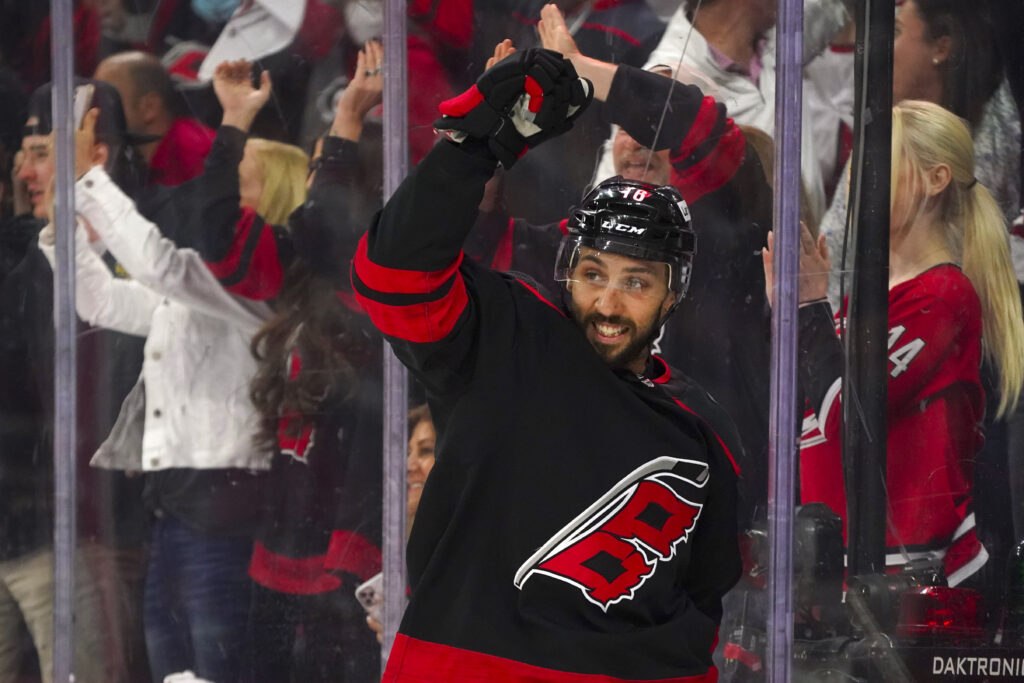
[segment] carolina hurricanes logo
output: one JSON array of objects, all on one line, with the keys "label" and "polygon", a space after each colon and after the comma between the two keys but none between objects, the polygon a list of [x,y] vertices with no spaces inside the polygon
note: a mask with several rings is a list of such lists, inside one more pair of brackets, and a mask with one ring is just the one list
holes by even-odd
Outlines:
[{"label": "carolina hurricanes logo", "polygon": [[679,543],[687,541],[700,515],[702,504],[687,500],[686,493],[695,494],[707,484],[709,473],[705,463],[662,456],[647,463],[629,474],[549,540],[520,567],[514,578],[514,585],[520,589],[534,574],[543,574],[578,587],[587,599],[606,611],[609,606],[625,599],[631,599],[661,563],[673,559]]}]

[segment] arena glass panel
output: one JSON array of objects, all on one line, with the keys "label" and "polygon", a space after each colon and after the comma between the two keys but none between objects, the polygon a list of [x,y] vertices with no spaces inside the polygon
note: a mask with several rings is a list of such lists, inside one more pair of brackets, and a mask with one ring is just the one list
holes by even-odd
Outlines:
[{"label": "arena glass panel", "polygon": [[[844,59],[849,105],[841,117],[852,133],[850,157],[836,166],[835,190],[815,232],[812,224],[799,247],[798,340],[801,433],[796,471],[792,561],[794,622],[792,680],[993,681],[1019,677],[1020,529],[1009,514],[1019,505],[1019,485],[1015,483],[1017,366],[1021,354],[1018,276],[1012,267],[1012,224],[1020,216],[1019,115],[1019,60],[1008,48],[1007,35],[1019,35],[1017,8],[1000,5],[969,14],[958,4],[910,0],[896,5],[859,4],[845,41],[855,52],[846,57],[840,42],[804,70],[817,93],[804,89],[804,103],[839,83],[840,61]],[[949,41],[950,53],[912,57],[940,36]],[[863,53],[863,75],[854,75],[854,54]],[[943,168],[941,182],[918,181]],[[990,77],[974,80],[984,62]]]},{"label": "arena glass panel", "polygon": [[[795,679],[819,680],[826,674],[860,676],[867,681],[880,675],[902,676],[909,670],[911,681],[927,675],[942,681],[942,676],[957,676],[972,668],[970,675],[997,675],[990,672],[994,660],[1000,676],[1008,665],[1012,676],[1015,657],[1006,647],[1013,636],[1012,592],[1000,593],[1010,572],[998,572],[978,589],[978,596],[964,593],[962,582],[955,581],[957,568],[950,570],[944,564],[945,584],[957,583],[948,591],[948,586],[921,586],[941,582],[938,568],[915,566],[915,572],[885,579],[880,572],[862,582],[864,597],[890,596],[879,608],[872,602],[873,621],[865,619],[864,604],[853,620],[847,612],[858,607],[849,600],[844,603],[845,586],[842,564],[836,569],[837,557],[842,558],[841,510],[812,507],[815,502],[805,496],[802,477],[809,476],[806,467],[779,482],[779,472],[786,473],[777,446],[774,460],[769,457],[770,445],[785,442],[785,430],[770,428],[780,417],[779,396],[795,395],[794,380],[784,378],[784,350],[776,350],[777,359],[767,341],[772,320],[762,293],[764,289],[760,250],[765,245],[768,228],[778,225],[779,248],[787,250],[779,213],[789,210],[777,187],[775,204],[783,203],[773,213],[772,190],[764,187],[773,174],[789,185],[795,173],[785,171],[787,154],[776,150],[772,161],[772,136],[759,134],[757,129],[774,133],[776,140],[790,140],[778,127],[764,121],[780,115],[770,106],[747,108],[741,95],[748,84],[764,87],[772,70],[781,71],[786,60],[768,41],[756,58],[732,54],[726,59],[750,64],[737,75],[741,80],[715,80],[728,72],[722,45],[709,45],[700,30],[688,30],[702,25],[700,2],[680,9],[677,3],[565,4],[565,32],[586,56],[613,64],[626,64],[641,69],[664,64],[684,84],[698,83],[703,93],[724,104],[731,122],[725,122],[713,105],[709,110],[686,98],[687,88],[675,85],[664,92],[664,82],[652,81],[643,74],[619,74],[603,101],[599,99],[576,121],[572,132],[544,141],[501,172],[486,194],[476,226],[465,244],[466,256],[497,270],[516,270],[516,277],[547,296],[557,307],[568,303],[570,288],[551,277],[561,233],[559,221],[570,216],[571,207],[579,206],[591,181],[618,173],[628,177],[633,174],[658,183],[677,186],[689,208],[697,241],[689,292],[654,344],[669,364],[677,367],[708,391],[737,427],[736,439],[743,448],[729,448],[740,474],[736,509],[743,549],[749,550],[740,581],[725,597],[718,647],[713,660],[727,680],[785,675],[778,657],[786,655],[785,645],[790,645],[795,657],[789,674]],[[158,364],[171,353],[170,347],[152,350],[160,354],[155,358],[147,354],[147,344],[153,343],[153,329],[147,329],[150,338],[133,351],[125,341],[98,341],[101,335],[83,322],[76,322],[79,372],[76,373],[79,400],[75,439],[66,452],[75,452],[73,461],[78,465],[76,586],[77,627],[74,634],[80,637],[68,642],[88,643],[97,634],[103,634],[105,646],[97,648],[104,653],[74,670],[81,681],[90,666],[123,672],[106,674],[107,680],[145,680],[160,653],[172,652],[171,665],[186,661],[168,642],[159,642],[164,635],[173,634],[173,624],[159,627],[160,617],[178,616],[165,608],[148,613],[143,608],[149,578],[157,581],[171,578],[152,573],[154,550],[194,541],[196,533],[212,531],[203,528],[204,523],[228,520],[241,552],[230,544],[208,549],[210,563],[197,573],[202,582],[214,579],[215,569],[247,555],[243,573],[253,579],[248,585],[248,602],[230,592],[239,587],[237,571],[217,591],[233,609],[226,610],[229,622],[246,624],[240,658],[247,669],[255,669],[269,680],[315,680],[317,666],[334,666],[341,656],[343,667],[353,665],[351,681],[360,679],[359,662],[368,660],[348,656],[338,643],[359,641],[359,635],[331,618],[357,629],[363,628],[363,612],[349,611],[357,578],[367,578],[373,553],[356,539],[367,537],[349,521],[332,528],[322,560],[307,551],[324,537],[310,538],[311,522],[324,511],[300,494],[309,481],[271,487],[272,494],[247,488],[262,477],[251,474],[236,480],[227,475],[224,481],[209,483],[204,503],[218,503],[218,509],[189,509],[188,489],[203,485],[177,469],[151,462],[149,468],[172,476],[129,477],[119,473],[125,466],[104,470],[86,465],[99,452],[117,452],[100,448],[101,444],[153,455],[156,451],[146,449],[146,433],[111,432],[125,408],[145,412],[143,421],[172,416],[150,400],[123,403],[122,397],[131,397],[135,379],[144,371],[146,361]],[[470,16],[465,5],[424,2],[384,7],[358,2],[339,8],[332,3],[308,3],[299,20],[287,12],[275,13],[276,3],[256,3],[239,13],[264,11],[263,22],[254,23],[271,29],[252,39],[245,30],[217,31],[216,24],[225,24],[234,8],[188,3],[113,3],[113,10],[105,3],[99,16],[86,4],[65,8],[74,11],[74,33],[68,23],[52,18],[57,35],[75,35],[76,69],[81,75],[91,76],[101,59],[130,46],[145,45],[161,57],[164,70],[173,73],[172,88],[185,99],[187,111],[213,129],[221,122],[218,98],[210,86],[187,85],[201,78],[202,47],[168,39],[175,31],[191,35],[212,50],[221,34],[238,39],[221,45],[224,59],[240,55],[232,49],[260,50],[259,63],[268,65],[274,87],[267,104],[255,119],[252,134],[306,146],[319,135],[310,121],[320,117],[322,127],[329,127],[336,90],[348,79],[358,75],[352,62],[356,44],[375,35],[400,36],[392,20],[390,30],[386,22],[398,16],[409,13],[408,37],[399,40],[408,50],[408,124],[393,121],[393,115],[375,119],[372,111],[363,128],[358,162],[352,162],[347,144],[336,145],[329,152],[337,153],[336,166],[330,158],[316,169],[318,174],[331,175],[336,170],[340,175],[331,179],[343,185],[342,168],[351,168],[350,163],[360,163],[356,183],[334,194],[345,195],[347,208],[334,210],[332,228],[340,223],[368,225],[380,195],[381,177],[386,194],[395,191],[403,175],[402,162],[406,155],[387,132],[391,126],[409,130],[408,157],[414,165],[424,157],[437,138],[432,125],[439,102],[468,88],[482,71],[496,44],[507,37],[521,50],[544,43],[536,28],[541,6],[528,3],[489,4],[472,8]],[[384,352],[377,332],[363,332],[354,321],[366,318],[345,318],[338,329],[330,327],[332,319],[315,319],[303,325],[350,335],[339,347],[345,348],[344,359],[331,354],[334,345],[316,346],[316,335],[296,330],[302,317],[280,320],[276,331],[283,336],[272,340],[268,333],[269,348],[285,349],[264,365],[276,365],[277,374],[264,383],[264,390],[278,395],[264,395],[264,405],[291,406],[294,410],[271,412],[274,419],[265,423],[276,436],[286,438],[282,449],[271,457],[271,472],[267,477],[276,484],[297,475],[285,466],[302,461],[304,452],[311,458],[319,436],[337,428],[339,444],[373,423],[380,435],[385,420],[392,445],[375,451],[379,462],[381,451],[390,451],[393,467],[399,461],[394,444],[402,444],[406,406],[412,409],[427,397],[422,385],[410,384],[406,398],[401,370],[395,364],[389,366],[393,375],[365,377],[365,368],[380,366]],[[850,34],[821,37],[813,30],[815,17],[828,19],[835,30],[836,17],[844,17],[828,2],[806,3],[804,8],[804,56],[808,50],[818,49],[818,59],[805,62],[801,178],[805,182],[800,211],[812,232],[820,219],[819,228],[832,245],[836,231],[826,223],[828,212],[835,212],[835,196],[848,182],[842,173],[844,144],[855,127],[849,112],[849,87],[853,79],[850,53],[842,49],[852,43]],[[282,267],[279,280],[268,274],[293,252],[318,268],[317,277],[338,277],[332,269],[339,262],[329,229],[327,238],[306,221],[300,226],[290,225],[290,233],[260,230],[256,219],[242,227],[236,219],[234,228],[247,230],[252,240],[232,251],[236,242],[226,244],[207,238],[190,245],[194,252],[207,255],[207,268],[220,288],[203,291],[202,295],[179,293],[178,296],[199,296],[187,303],[209,313],[208,291],[232,290],[232,321],[239,324],[276,307],[286,297],[281,288],[295,273]],[[505,539],[509,551],[534,541],[534,548],[554,536],[604,493],[589,467],[574,472],[578,479],[564,491],[560,505],[516,495],[524,477],[521,470],[502,480],[494,505],[502,504],[494,524],[486,528],[512,531]],[[465,605],[477,586],[466,576],[463,593],[445,594],[444,572],[436,574],[424,570],[424,558],[435,561],[429,545],[437,537],[436,520],[422,523],[424,530],[413,536],[414,563],[418,563],[416,578],[432,585],[437,598],[415,611],[421,616],[403,630],[404,635],[429,639],[430,630],[443,644],[458,645],[465,634],[458,627],[480,636],[469,648],[485,654],[510,653],[509,645],[485,640],[490,627],[472,609],[482,605]],[[1006,527],[1005,501],[1015,501],[1015,489],[1005,490],[1016,468],[1006,446],[1002,455],[987,452],[954,462],[962,467],[964,459],[976,465],[973,475],[961,474],[958,488],[974,492],[974,536],[990,557],[983,563],[984,568],[1006,567],[1007,557],[1012,555],[1014,532]],[[19,373],[25,390],[11,412],[20,420],[26,411],[33,417],[18,424],[35,424],[30,433],[11,434],[29,446],[48,453],[45,412],[56,403],[51,395],[58,394],[47,379],[37,377],[53,362],[41,363],[28,354],[52,355],[43,342],[48,333],[50,315],[37,315],[44,305],[11,315],[16,333],[6,338],[14,342],[10,354],[12,372]],[[414,303],[411,299],[389,299],[372,294],[421,295],[426,293],[402,290],[405,285],[399,273],[384,273],[378,281],[373,275],[381,275],[373,266],[401,266],[401,262],[373,262],[374,252],[367,252],[368,264],[360,274],[355,304],[375,308],[377,316],[369,315],[377,328],[395,320],[396,312],[382,307]],[[790,560],[795,583],[791,606],[785,604],[790,577],[780,577],[774,588],[765,588],[766,571],[771,576],[766,556],[779,557],[777,553],[786,545],[773,536],[766,520],[770,518],[776,529],[786,521],[787,502],[777,496],[788,486],[793,503],[801,503],[793,515],[792,540],[795,554]],[[418,500],[422,490],[427,496],[427,509],[444,507],[438,503],[449,492],[444,483],[422,489],[420,479],[426,477],[420,464],[431,439],[422,411],[413,413],[408,426],[417,456],[407,464],[411,498]],[[544,404],[542,382],[526,397],[509,397],[506,410],[490,415],[492,431],[503,435],[505,443],[519,445],[528,439],[518,438],[520,432],[541,432],[545,421],[525,419],[529,411],[516,404],[516,400]],[[29,83],[20,87],[27,92],[49,79],[25,55],[38,56],[38,50],[21,49],[20,34],[4,38],[5,60]],[[459,434],[457,420],[466,419],[464,409],[446,410],[447,403],[434,397],[450,440],[440,448],[442,464],[446,444],[453,455],[447,469],[465,463],[473,454],[455,450],[466,443],[450,435]],[[206,183],[200,193],[204,198],[157,203],[177,218],[164,220],[188,226],[188,218],[216,189],[216,183]],[[391,561],[385,592],[393,601],[386,610],[384,629],[387,641],[395,628],[395,610],[401,611],[392,586],[401,584],[401,559]],[[353,365],[359,380],[356,396],[339,397],[343,406],[360,405],[361,410],[348,411],[325,403],[338,376],[351,379]],[[981,179],[978,185],[991,187],[998,200],[1012,196],[1015,185],[1019,186],[1019,177],[987,175],[977,168],[975,175]],[[261,526],[260,530],[245,529],[245,520],[230,517],[232,511],[245,517],[258,499],[261,512],[265,507],[280,513],[268,529]],[[178,365],[164,379],[153,380],[170,384],[134,392],[136,399],[167,389],[168,395],[181,397],[172,379],[184,383],[191,366]],[[177,517],[189,516],[193,524],[175,525],[151,514],[153,500],[177,501]],[[548,421],[565,418],[600,404],[595,397],[547,412]],[[525,597],[530,589],[545,590],[543,582],[552,577],[531,573],[528,566],[526,583],[506,576]],[[172,268],[160,274],[181,279],[175,282],[182,287],[195,286],[188,263],[170,258],[181,270]],[[439,605],[447,606],[448,628],[423,629],[424,616],[439,613]],[[955,628],[943,632],[928,620],[943,610],[956,612]],[[577,600],[594,587],[578,580],[557,583],[555,590],[572,591]],[[1012,126],[997,116],[987,129],[998,135],[1010,131],[1011,144],[994,146],[999,150],[1012,150]],[[189,339],[189,322],[163,320],[160,325],[175,332],[174,339]],[[1014,81],[999,89],[997,113],[1010,110]],[[530,665],[563,666],[558,657],[548,659],[527,651],[520,659]],[[25,10],[10,14],[24,24],[27,37],[42,19]],[[658,567],[659,559],[641,539],[634,551],[648,564]],[[609,438],[628,432],[633,426],[627,419],[601,426],[608,430]],[[392,537],[405,535],[400,531],[403,505],[384,525]],[[908,560],[908,553],[938,554],[943,548],[911,548],[910,540],[895,554]],[[393,88],[386,97],[402,97],[402,89],[384,64],[385,83],[381,88]],[[442,268],[427,259],[403,264],[411,267],[397,269],[436,272]],[[199,640],[204,645],[236,639],[238,631],[203,636]],[[542,466],[524,467],[534,478],[544,479],[553,456],[540,462]],[[242,438],[229,438],[230,420],[216,423],[223,441],[245,444]],[[95,588],[91,600],[100,616],[90,621],[89,597],[80,598],[82,587]],[[522,562],[503,559],[513,570],[550,557],[522,557]],[[891,364],[911,366],[914,347],[905,349]],[[999,422],[985,429],[985,447],[998,441]],[[775,42],[780,48],[792,39],[793,29],[776,31]],[[409,329],[383,329],[390,338],[408,341]],[[33,649],[31,636],[23,629],[18,636],[26,653]],[[226,486],[249,506],[232,503],[231,496],[214,494]],[[247,349],[224,354],[230,360],[248,362]],[[789,280],[790,303],[801,304],[799,288]],[[200,415],[191,424],[214,411],[210,406],[190,405]],[[963,420],[953,424],[962,441],[963,435],[977,432],[962,424]],[[340,500],[339,509],[352,502],[347,492],[330,491]],[[660,148],[664,137],[668,155],[648,154],[644,147]],[[482,426],[479,431],[497,446],[507,445]],[[974,395],[962,402],[979,415],[981,410]],[[614,578],[614,566],[596,574],[608,583]],[[936,447],[922,444],[920,435],[908,441],[931,453]],[[964,567],[982,555],[956,552],[957,558],[967,558]],[[297,301],[310,302],[315,295],[295,290]],[[141,439],[140,451],[127,449],[128,438]],[[628,129],[630,141],[613,132],[612,125]],[[957,180],[974,194],[973,176]],[[495,595],[506,589],[500,574],[495,577]],[[156,562],[158,569],[174,568],[185,562]],[[785,612],[790,608],[800,613],[791,627]],[[254,610],[274,615],[257,623],[253,617]],[[608,608],[613,615],[615,610],[637,603],[631,599]],[[173,12],[185,7],[191,14],[182,22]],[[22,480],[33,485],[41,484],[38,472]],[[122,267],[134,283],[146,278]],[[761,175],[756,174],[750,150],[757,154]],[[802,379],[802,392],[822,373],[815,373],[814,378]],[[643,664],[628,671],[631,677],[643,675]],[[1003,213],[1010,220],[1016,215],[1008,202]],[[705,417],[717,430],[725,433],[715,417]],[[989,396],[985,414],[1000,403]],[[971,541],[970,534],[959,534],[959,524],[951,535]],[[451,188],[451,204],[465,187]],[[233,385],[243,399],[250,387]],[[717,567],[725,575],[729,560],[723,558]],[[390,149],[382,165],[377,149]],[[200,213],[205,226],[216,213]],[[563,446],[558,455],[567,457],[574,449]],[[388,476],[381,477],[378,464],[376,491]],[[74,95],[63,106],[73,114]],[[226,620],[211,619],[208,626],[223,626]],[[226,336],[219,336],[217,348],[227,347]],[[132,310],[124,303],[117,311],[121,316]],[[888,346],[892,333],[887,327],[882,335]],[[830,290],[835,311],[841,298]],[[928,471],[954,471],[954,466],[942,466]],[[964,522],[971,516],[965,509],[950,514],[961,514]],[[34,412],[25,410],[34,400],[40,407]],[[1012,444],[1016,433],[1010,427],[1006,438]],[[796,264],[781,268],[792,277]],[[275,169],[288,163],[283,159],[271,162]],[[36,499],[46,502],[47,485]],[[198,29],[204,22],[215,26],[204,32]],[[234,363],[217,363],[219,373]],[[172,156],[173,161],[185,161],[186,153]],[[802,329],[803,308],[795,310]],[[901,590],[915,587],[904,601]],[[847,253],[860,253],[857,246],[847,246]],[[558,45],[563,51],[572,49],[564,40]],[[48,418],[52,434],[61,431]],[[396,47],[385,45],[384,52],[389,56]],[[5,285],[16,286],[17,280],[5,278]],[[207,357],[191,358],[190,363],[202,363]],[[611,149],[602,153],[600,146],[604,140]],[[570,657],[564,666],[571,670],[575,664]],[[319,477],[317,483],[330,483],[330,477]],[[188,240],[190,235],[175,235],[175,240]],[[530,500],[529,509],[520,510],[524,500]],[[993,505],[985,511],[975,501]],[[795,631],[795,640],[789,644],[788,632]],[[307,229],[310,240],[302,240],[302,230]],[[863,497],[859,486],[851,498]],[[479,558],[481,566],[488,566],[489,558]],[[225,381],[212,388],[231,388]],[[564,594],[550,601],[557,607]],[[337,17],[343,17],[345,29],[340,29]],[[775,17],[764,17],[768,29]],[[776,389],[770,391],[774,368]],[[817,573],[806,570],[816,561]],[[67,331],[73,327],[68,323],[57,327]],[[356,420],[327,426],[330,421]],[[312,469],[313,459],[308,459],[304,468]],[[105,264],[118,275],[114,262]],[[856,264],[840,269],[849,274]],[[330,681],[341,675],[333,668]],[[548,34],[549,42],[564,38]],[[804,352],[802,348],[790,348],[789,353]],[[729,435],[722,434],[724,444],[730,444]],[[1002,604],[1011,606],[1004,618]],[[244,79],[224,76],[237,84]],[[21,264],[21,252],[11,258]],[[51,281],[45,278],[31,281],[37,284]],[[776,486],[769,493],[773,472]],[[348,282],[347,271],[338,288]],[[289,461],[283,450],[294,451]],[[288,325],[296,335],[287,338]],[[381,411],[383,394],[388,407]],[[198,446],[180,449],[199,452]],[[776,503],[769,515],[768,501]],[[5,22],[8,26],[22,26],[22,23]],[[145,138],[132,141],[146,146]],[[988,481],[980,496],[975,492]],[[97,16],[104,20],[97,31]],[[816,101],[820,109],[808,111]],[[839,218],[839,235],[845,221]],[[694,54],[708,59],[699,63]],[[808,447],[806,432],[801,445]],[[1012,20],[996,24],[1013,26]],[[896,73],[901,73],[897,53]],[[889,452],[890,462],[900,462]],[[970,120],[970,111],[959,115]],[[334,447],[341,453],[347,444]],[[312,562],[288,562],[303,558]],[[788,244],[796,245],[793,233]],[[785,336],[776,330],[777,341]],[[778,279],[780,291],[787,287]],[[189,384],[188,390],[195,391],[196,384]],[[593,434],[601,432],[587,424]],[[311,423],[301,418],[315,416]],[[336,566],[327,566],[333,556]],[[337,597],[331,604],[325,596]],[[842,505],[830,500],[834,509]],[[830,491],[836,490],[833,476]],[[238,455],[244,461],[250,453]],[[876,647],[879,642],[892,647]],[[537,227],[552,224],[547,230]]]},{"label": "arena glass panel", "polygon": [[[0,639],[19,680],[49,680],[50,661],[62,680],[376,680],[380,678],[380,648],[356,589],[381,572],[382,337],[370,325],[352,291],[347,272],[359,238],[382,202],[383,50],[379,17],[345,18],[345,9],[328,3],[67,3],[47,12],[5,8],[4,64],[16,72],[28,95],[61,73],[47,58],[51,24],[58,45],[75,49],[62,82],[71,93],[59,121],[98,107],[93,140],[78,145],[96,152],[72,176],[81,180],[56,184],[59,201],[80,224],[66,272],[76,282],[78,318],[58,324],[56,354],[49,256],[58,253],[68,238],[43,236],[35,223],[6,278],[5,301],[12,303],[10,369],[26,388],[12,404],[22,414],[38,404],[32,433],[11,438],[22,439],[25,462],[4,474],[25,491],[20,509],[26,520],[13,538],[34,542],[32,578],[52,583],[53,559],[65,547],[74,573],[73,597],[61,601],[74,628],[52,608],[51,588],[35,586],[18,610],[36,609],[29,624]],[[55,506],[50,452],[73,466],[76,484]],[[76,341],[77,363],[62,375],[53,367],[61,359],[60,331]],[[69,396],[77,396],[77,420],[62,424],[53,414]],[[55,547],[50,514],[77,531]],[[32,98],[13,131],[18,138],[32,112],[50,110]],[[43,636],[55,611],[57,655]],[[52,156],[47,121],[34,122]],[[217,64],[239,58],[252,62],[217,71]],[[46,183],[23,177],[30,191]],[[78,393],[67,392],[67,379],[75,379]]]}]

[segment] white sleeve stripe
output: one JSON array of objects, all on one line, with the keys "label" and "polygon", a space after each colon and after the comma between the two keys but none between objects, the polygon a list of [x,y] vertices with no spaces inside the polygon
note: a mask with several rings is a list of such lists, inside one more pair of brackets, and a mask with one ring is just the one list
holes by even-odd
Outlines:
[{"label": "white sleeve stripe", "polygon": [[984,566],[989,559],[989,555],[985,547],[981,546],[979,552],[967,563],[954,572],[947,578],[947,582],[950,587],[955,587],[962,582],[970,577]]},{"label": "white sleeve stripe", "polygon": [[818,419],[820,426],[820,430],[822,434],[827,434],[827,418],[831,410],[832,405],[839,396],[842,384],[841,378],[836,378],[823,399],[822,404],[818,412]]},{"label": "white sleeve stripe", "polygon": [[952,540],[953,543],[969,531],[975,527],[975,514],[972,512],[963,520],[954,533]]}]

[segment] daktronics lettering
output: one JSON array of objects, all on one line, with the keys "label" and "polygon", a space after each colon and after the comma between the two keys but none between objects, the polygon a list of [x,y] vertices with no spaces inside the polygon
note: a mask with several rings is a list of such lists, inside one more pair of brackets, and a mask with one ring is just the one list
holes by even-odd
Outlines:
[{"label": "daktronics lettering", "polygon": [[968,676],[983,675],[991,677],[1011,677],[1018,678],[1024,675],[1024,658],[1018,657],[949,657],[933,656],[932,661],[932,675]]},{"label": "daktronics lettering", "polygon": [[657,568],[659,563],[673,559],[678,544],[687,540],[699,517],[703,505],[687,499],[687,494],[696,499],[709,480],[708,466],[702,462],[663,457],[647,463],[629,474],[550,539],[519,568],[513,581],[519,590],[535,574],[545,575],[578,587],[587,599],[606,611],[610,605],[632,597]]}]

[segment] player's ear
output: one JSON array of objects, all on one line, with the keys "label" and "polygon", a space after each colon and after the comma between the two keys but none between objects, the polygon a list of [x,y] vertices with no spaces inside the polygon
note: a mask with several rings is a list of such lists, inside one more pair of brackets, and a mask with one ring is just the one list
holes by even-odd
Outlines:
[{"label": "player's ear", "polygon": [[661,303],[659,319],[663,321],[671,309],[676,297],[675,292],[670,289]]}]

